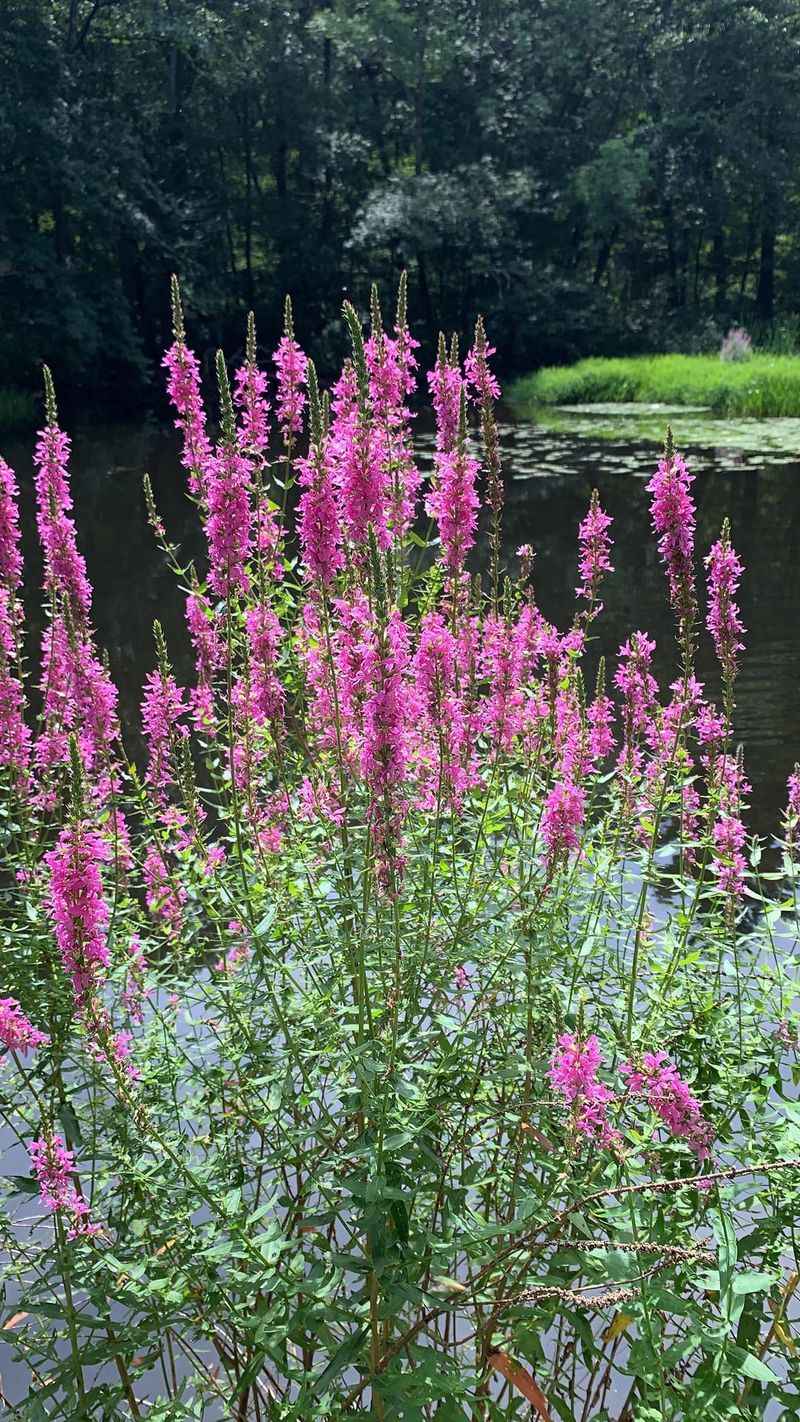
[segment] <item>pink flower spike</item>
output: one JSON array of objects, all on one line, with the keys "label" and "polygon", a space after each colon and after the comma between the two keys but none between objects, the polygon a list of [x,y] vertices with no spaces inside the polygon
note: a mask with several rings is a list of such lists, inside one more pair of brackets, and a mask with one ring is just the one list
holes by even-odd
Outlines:
[{"label": "pink flower spike", "polygon": [[20,531],[18,505],[19,497],[17,484],[13,471],[5,461],[0,457],[0,579],[9,589],[14,590],[19,587],[22,577],[23,562],[20,550]]},{"label": "pink flower spike", "polygon": [[713,837],[715,856],[712,862],[712,868],[720,888],[732,900],[739,898],[744,891],[745,883],[746,862],[742,852],[746,839],[746,830],[739,817],[731,813],[723,815],[715,824],[713,830]]},{"label": "pink flower spike", "polygon": [[35,1027],[23,1012],[17,1000],[12,997],[0,999],[0,1042],[10,1050],[24,1054],[38,1047],[50,1044],[50,1038]]},{"label": "pink flower spike", "polygon": [[584,817],[585,797],[582,787],[568,781],[556,784],[548,794],[541,819],[541,831],[546,847],[546,862],[549,867],[580,848],[580,838]]},{"label": "pink flower spike", "polygon": [[658,539],[658,549],[667,571],[671,605],[680,622],[686,627],[692,623],[695,609],[694,572],[693,564],[696,509],[690,491],[693,478],[680,455],[671,451],[665,454],[647,487],[652,496],[651,509],[652,525]]},{"label": "pink flower spike", "polygon": [[580,582],[576,594],[586,600],[591,606],[596,602],[599,585],[605,573],[614,571],[610,558],[611,540],[607,532],[614,520],[600,508],[598,493],[593,490],[589,510],[579,527],[579,574]]},{"label": "pink flower spike", "polygon": [[438,523],[444,562],[450,575],[457,575],[463,568],[467,554],[475,542],[480,501],[476,489],[476,477],[480,463],[457,446],[452,451],[436,456],[436,481],[426,500],[427,511]]},{"label": "pink flower spike", "polygon": [[298,501],[297,525],[305,569],[309,579],[327,587],[345,563],[341,547],[342,539],[337,494],[329,449],[327,441],[319,447],[312,449],[308,457],[297,460],[299,483],[303,491]]},{"label": "pink flower spike", "polygon": [[175,426],[183,432],[183,450],[181,460],[188,473],[191,494],[202,496],[205,490],[206,467],[211,454],[211,444],[206,431],[206,417],[200,389],[200,373],[197,358],[180,336],[165,354],[162,364],[168,373],[168,394],[176,412]]},{"label": "pink flower spike", "polygon": [[253,517],[251,505],[251,469],[249,461],[230,443],[225,442],[208,462],[206,473],[206,491],[208,510],[206,523],[209,557],[209,583],[218,596],[225,598],[236,592],[246,593],[249,586],[246,564],[252,552],[253,532]]},{"label": "pink flower spike", "polygon": [[261,459],[267,451],[269,440],[269,403],[266,397],[267,375],[254,363],[247,362],[236,371],[234,379],[233,401],[239,412],[239,443],[244,451]]},{"label": "pink flower spike", "polygon": [[68,1222],[67,1239],[90,1238],[100,1233],[100,1226],[90,1221],[88,1203],[78,1193],[72,1177],[75,1169],[73,1155],[59,1135],[48,1138],[43,1137],[31,1142],[28,1149],[39,1188],[42,1205],[48,1211],[66,1216]]},{"label": "pink flower spike", "polygon": [[291,327],[291,308],[287,301],[287,319],[285,331],[273,355],[277,376],[276,414],[285,444],[289,444],[294,436],[302,432],[302,414],[306,401],[304,389],[307,375],[307,358],[294,337]]},{"label": "pink flower spike", "polygon": [[548,1075],[550,1082],[571,1109],[573,1128],[580,1134],[606,1147],[616,1146],[620,1139],[619,1133],[608,1122],[608,1106],[615,1099],[612,1090],[597,1078],[602,1059],[598,1038],[593,1034],[581,1042],[577,1036],[566,1032],[560,1036],[551,1057]]},{"label": "pink flower spike", "polygon": [[708,572],[708,607],[706,623],[712,637],[725,682],[730,688],[736,675],[738,654],[745,647],[741,639],[744,630],[735,596],[744,567],[731,544],[729,524],[727,518],[723,524],[720,538],[712,547],[705,561]]},{"label": "pink flower spike", "polygon": [[100,866],[110,858],[109,845],[96,832],[79,823],[62,830],[55,849],[45,856],[50,872],[50,911],[63,966],[71,981],[76,1004],[80,1009],[87,1006],[99,979],[110,964],[106,939],[109,911],[104,897]]},{"label": "pink flower spike", "polygon": [[663,1051],[644,1053],[641,1068],[625,1062],[620,1069],[632,1094],[645,1096],[652,1110],[658,1115],[672,1135],[686,1140],[700,1161],[708,1158],[714,1134],[713,1129],[703,1117],[699,1103],[679,1074],[675,1065]]}]

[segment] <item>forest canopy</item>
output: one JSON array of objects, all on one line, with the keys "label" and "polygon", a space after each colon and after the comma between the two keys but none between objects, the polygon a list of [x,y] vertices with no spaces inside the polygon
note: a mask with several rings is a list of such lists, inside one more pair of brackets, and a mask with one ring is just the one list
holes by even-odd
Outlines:
[{"label": "forest canopy", "polygon": [[299,336],[325,355],[338,345],[342,295],[363,306],[373,277],[386,288],[408,269],[414,334],[430,344],[440,327],[466,333],[483,309],[504,366],[515,371],[589,354],[710,349],[733,321],[762,334],[790,328],[800,303],[800,242],[798,236],[800,12],[795,0],[192,0],[6,0],[0,32],[0,385],[34,386],[42,359],[52,360],[62,386],[118,409],[137,404],[153,382],[168,329],[168,277],[179,271],[200,350],[241,345],[241,305],[254,308],[264,341],[278,337],[284,292],[294,297]]}]

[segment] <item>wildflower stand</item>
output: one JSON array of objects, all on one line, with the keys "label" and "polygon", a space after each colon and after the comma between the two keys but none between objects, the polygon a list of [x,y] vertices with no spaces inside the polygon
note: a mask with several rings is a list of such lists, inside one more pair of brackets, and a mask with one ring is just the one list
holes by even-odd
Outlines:
[{"label": "wildflower stand", "polygon": [[[790,1091],[798,1071],[794,998],[798,776],[792,776],[780,867],[765,873],[745,828],[746,774],[734,741],[734,685],[745,634],[735,597],[743,571],[726,525],[708,555],[706,612],[697,588],[693,478],[670,439],[651,483],[653,528],[676,621],[675,680],[662,697],[647,631],[634,629],[589,696],[583,679],[612,561],[611,521],[594,494],[578,531],[576,611],[570,628],[552,627],[535,601],[532,547],[509,559],[502,537],[503,480],[494,404],[500,392],[482,322],[464,362],[443,337],[428,382],[436,426],[433,475],[425,482],[416,460],[411,407],[419,366],[402,284],[391,334],[373,291],[369,335],[350,304],[342,313],[351,351],[329,392],[296,339],[291,308],[269,373],[260,367],[252,317],[239,370],[217,357],[218,426],[212,427],[174,284],[174,341],[164,359],[188,483],[206,537],[206,562],[192,565],[169,539],[149,482],[144,495],[153,532],[183,588],[196,677],[181,686],[159,624],[142,704],[143,762],[131,758],[120,729],[115,688],[92,631],[92,593],[71,510],[69,452],[46,371],[46,420],[36,448],[37,525],[44,556],[44,624],[34,697],[26,687],[16,477],[0,461],[0,829],[5,857],[0,1092],[8,1161],[0,1214],[6,1283],[3,1337],[16,1356],[9,1416],[39,1417],[488,1419],[519,1417],[633,1420],[756,1416],[797,1403],[792,1317],[800,1119]],[[698,683],[693,661],[704,618],[721,666],[718,694]]]}]

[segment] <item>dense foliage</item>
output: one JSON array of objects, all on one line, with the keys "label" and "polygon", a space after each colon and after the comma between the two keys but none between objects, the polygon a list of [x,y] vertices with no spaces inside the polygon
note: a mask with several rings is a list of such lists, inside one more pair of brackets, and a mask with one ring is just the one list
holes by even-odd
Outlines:
[{"label": "dense foliage", "polygon": [[343,289],[358,292],[373,275],[394,280],[405,265],[420,295],[417,335],[433,343],[439,328],[467,333],[479,309],[492,309],[496,343],[509,370],[584,355],[714,345],[733,321],[752,329],[799,309],[798,144],[799,14],[791,0],[367,0],[5,0],[0,36],[0,298],[0,384],[38,384],[37,364],[56,351],[62,390],[101,389],[110,406],[137,400],[155,376],[169,321],[163,295],[169,271],[181,270],[196,314],[201,355],[236,341],[239,306],[253,306],[270,341],[283,292],[292,291],[324,368],[333,367]]},{"label": "dense foliage", "polygon": [[[408,408],[418,367],[402,291],[391,336],[373,295],[370,337],[346,304],[352,355],[328,394],[286,320],[269,374],[258,366],[253,321],[232,383],[218,355],[219,435],[214,437],[175,291],[175,337],[163,361],[207,552],[201,566],[187,565],[145,487],[153,533],[183,586],[197,674],[179,686],[160,627],[141,705],[146,761],[133,766],[120,745],[115,689],[92,632],[92,595],[71,512],[68,447],[50,382],[34,461],[45,596],[40,717],[31,718],[20,656],[22,565],[14,472],[0,461],[0,825],[3,853],[0,1103],[5,1147],[0,1209],[4,1307],[0,1340],[18,1359],[4,1374],[8,1415],[24,1418],[378,1419],[606,1419],[757,1418],[798,1404],[792,1299],[800,1276],[794,1225],[798,1204],[796,949],[800,770],[790,778],[781,865],[762,875],[761,848],[745,831],[746,773],[731,741],[734,688],[745,634],[736,598],[742,569],[726,524],[707,555],[704,608],[697,587],[692,475],[669,440],[650,484],[652,524],[677,631],[675,679],[663,695],[652,673],[653,640],[634,629],[591,693],[582,678],[613,560],[612,522],[594,494],[578,531],[578,584],[572,625],[556,629],[536,606],[532,548],[520,548],[514,577],[501,564],[503,486],[493,405],[499,392],[482,324],[464,363],[443,342],[427,380],[437,424],[433,477],[421,478]],[[720,673],[716,694],[697,683],[693,660],[701,632],[713,644]]]}]

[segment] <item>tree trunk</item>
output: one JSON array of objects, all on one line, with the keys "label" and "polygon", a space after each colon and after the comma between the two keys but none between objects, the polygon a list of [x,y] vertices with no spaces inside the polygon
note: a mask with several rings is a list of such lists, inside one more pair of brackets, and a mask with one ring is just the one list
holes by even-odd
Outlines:
[{"label": "tree trunk", "polygon": [[759,316],[765,321],[772,321],[774,315],[775,247],[776,236],[774,226],[768,217],[762,225],[760,251],[760,259],[756,299],[756,304]]},{"label": "tree trunk", "polygon": [[727,296],[728,274],[727,254],[725,244],[725,236],[723,228],[719,227],[714,230],[712,245],[712,269],[714,277],[715,289],[714,300],[716,309],[721,310],[725,305]]}]

